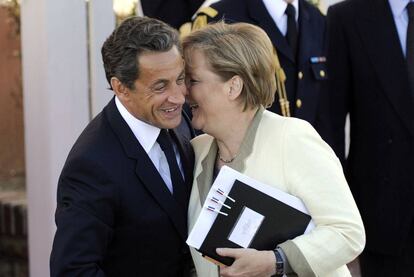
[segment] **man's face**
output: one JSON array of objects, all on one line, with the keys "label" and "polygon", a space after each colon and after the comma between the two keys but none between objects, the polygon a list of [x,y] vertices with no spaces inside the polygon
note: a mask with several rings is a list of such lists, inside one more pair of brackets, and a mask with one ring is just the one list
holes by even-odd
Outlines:
[{"label": "man's face", "polygon": [[181,121],[181,116],[182,106],[185,101],[186,88],[185,83],[184,62],[178,49],[174,46],[172,49],[166,52],[152,52],[142,53],[138,59],[139,77],[135,82],[135,89],[127,89],[127,96],[123,97],[123,103],[129,112],[138,119],[160,128],[169,129],[177,127]]}]

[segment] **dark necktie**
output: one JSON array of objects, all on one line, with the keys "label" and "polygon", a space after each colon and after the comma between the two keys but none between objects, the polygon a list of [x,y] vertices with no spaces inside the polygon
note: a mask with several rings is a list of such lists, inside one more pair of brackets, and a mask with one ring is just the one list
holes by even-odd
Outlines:
[{"label": "dark necktie", "polygon": [[408,69],[409,79],[411,94],[411,95],[414,100],[414,2],[411,2],[407,4],[407,8],[408,18],[409,18],[407,31],[406,50],[406,57]]},{"label": "dark necktie", "polygon": [[187,206],[187,196],[185,187],[185,183],[178,165],[176,157],[173,146],[171,137],[166,129],[161,129],[160,133],[157,139],[157,141],[165,155],[169,166],[170,174],[173,187],[173,196],[186,212]]},{"label": "dark necktie", "polygon": [[287,30],[286,37],[287,41],[291,48],[294,55],[295,56],[296,56],[297,46],[298,36],[298,32],[296,24],[296,20],[295,16],[296,12],[294,7],[292,4],[288,3],[287,7],[285,11],[285,12],[287,16]]}]

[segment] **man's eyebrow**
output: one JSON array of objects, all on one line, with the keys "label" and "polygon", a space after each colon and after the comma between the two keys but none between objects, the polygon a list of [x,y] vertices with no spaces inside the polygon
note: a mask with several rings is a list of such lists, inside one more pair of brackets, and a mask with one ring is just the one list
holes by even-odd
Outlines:
[{"label": "man's eyebrow", "polygon": [[[170,82],[168,79],[159,79],[154,82],[154,83],[150,85],[151,90],[152,89],[156,86],[160,84],[163,84],[164,85]],[[184,74],[185,76],[185,71],[184,68],[178,76],[178,78],[181,78]]]}]

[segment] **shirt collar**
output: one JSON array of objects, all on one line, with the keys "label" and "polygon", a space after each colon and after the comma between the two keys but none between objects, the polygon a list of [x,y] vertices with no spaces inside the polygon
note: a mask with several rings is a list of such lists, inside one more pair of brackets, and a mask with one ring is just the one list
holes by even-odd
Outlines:
[{"label": "shirt collar", "polygon": [[144,149],[147,155],[155,143],[158,136],[160,132],[160,128],[156,127],[138,119],[131,114],[125,107],[117,97],[115,97],[116,106],[121,115],[128,125],[139,142]]},{"label": "shirt collar", "polygon": [[[284,16],[288,3],[284,0],[262,0],[266,7],[268,11],[276,21],[279,21]],[[293,0],[291,3],[294,7],[296,11],[295,17],[296,21],[298,20],[299,12],[299,1],[297,0]]]},{"label": "shirt collar", "polygon": [[389,3],[394,17],[398,17],[402,16],[405,9],[407,5],[410,1],[411,0],[388,0]]}]

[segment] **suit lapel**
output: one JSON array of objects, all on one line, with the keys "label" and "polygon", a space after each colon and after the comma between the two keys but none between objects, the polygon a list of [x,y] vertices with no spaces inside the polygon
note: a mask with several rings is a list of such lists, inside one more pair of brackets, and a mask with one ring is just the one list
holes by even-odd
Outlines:
[{"label": "suit lapel", "polygon": [[298,45],[299,43],[298,56],[298,65],[302,65],[309,62],[308,58],[312,56],[314,46],[312,42],[313,31],[318,29],[310,24],[312,24],[309,14],[308,7],[303,1],[299,1],[299,38]]},{"label": "suit lapel", "polygon": [[247,5],[248,5],[247,9],[251,18],[252,18],[256,25],[260,26],[267,33],[271,40],[278,53],[285,56],[293,63],[295,62],[295,58],[292,51],[285,38],[279,30],[276,24],[271,17],[262,1],[254,0],[247,0]]},{"label": "suit lapel", "polygon": [[180,152],[181,162],[183,166],[185,181],[188,197],[190,193],[193,180],[194,157],[193,149],[192,148],[190,142],[177,132],[174,128],[171,132],[173,138],[177,145],[179,152]]},{"label": "suit lapel", "polygon": [[187,238],[187,227],[185,214],[174,199],[169,191],[160,175],[145,151],[135,137],[127,124],[123,119],[116,107],[114,99],[112,99],[105,109],[106,115],[111,126],[115,133],[118,137],[123,147],[125,152],[128,157],[136,160],[136,166],[135,171],[136,175],[152,196],[171,219],[174,225],[184,240]]},{"label": "suit lapel", "polygon": [[[364,1],[360,4],[368,6],[359,8],[360,14],[357,20],[357,26],[364,46],[367,54],[371,60],[378,78],[388,98],[395,110],[409,130],[414,134],[414,111],[412,108],[412,102],[409,97],[408,76],[405,61],[396,29],[394,21],[388,2],[385,0]],[[386,47],[380,47],[386,43]]]}]

